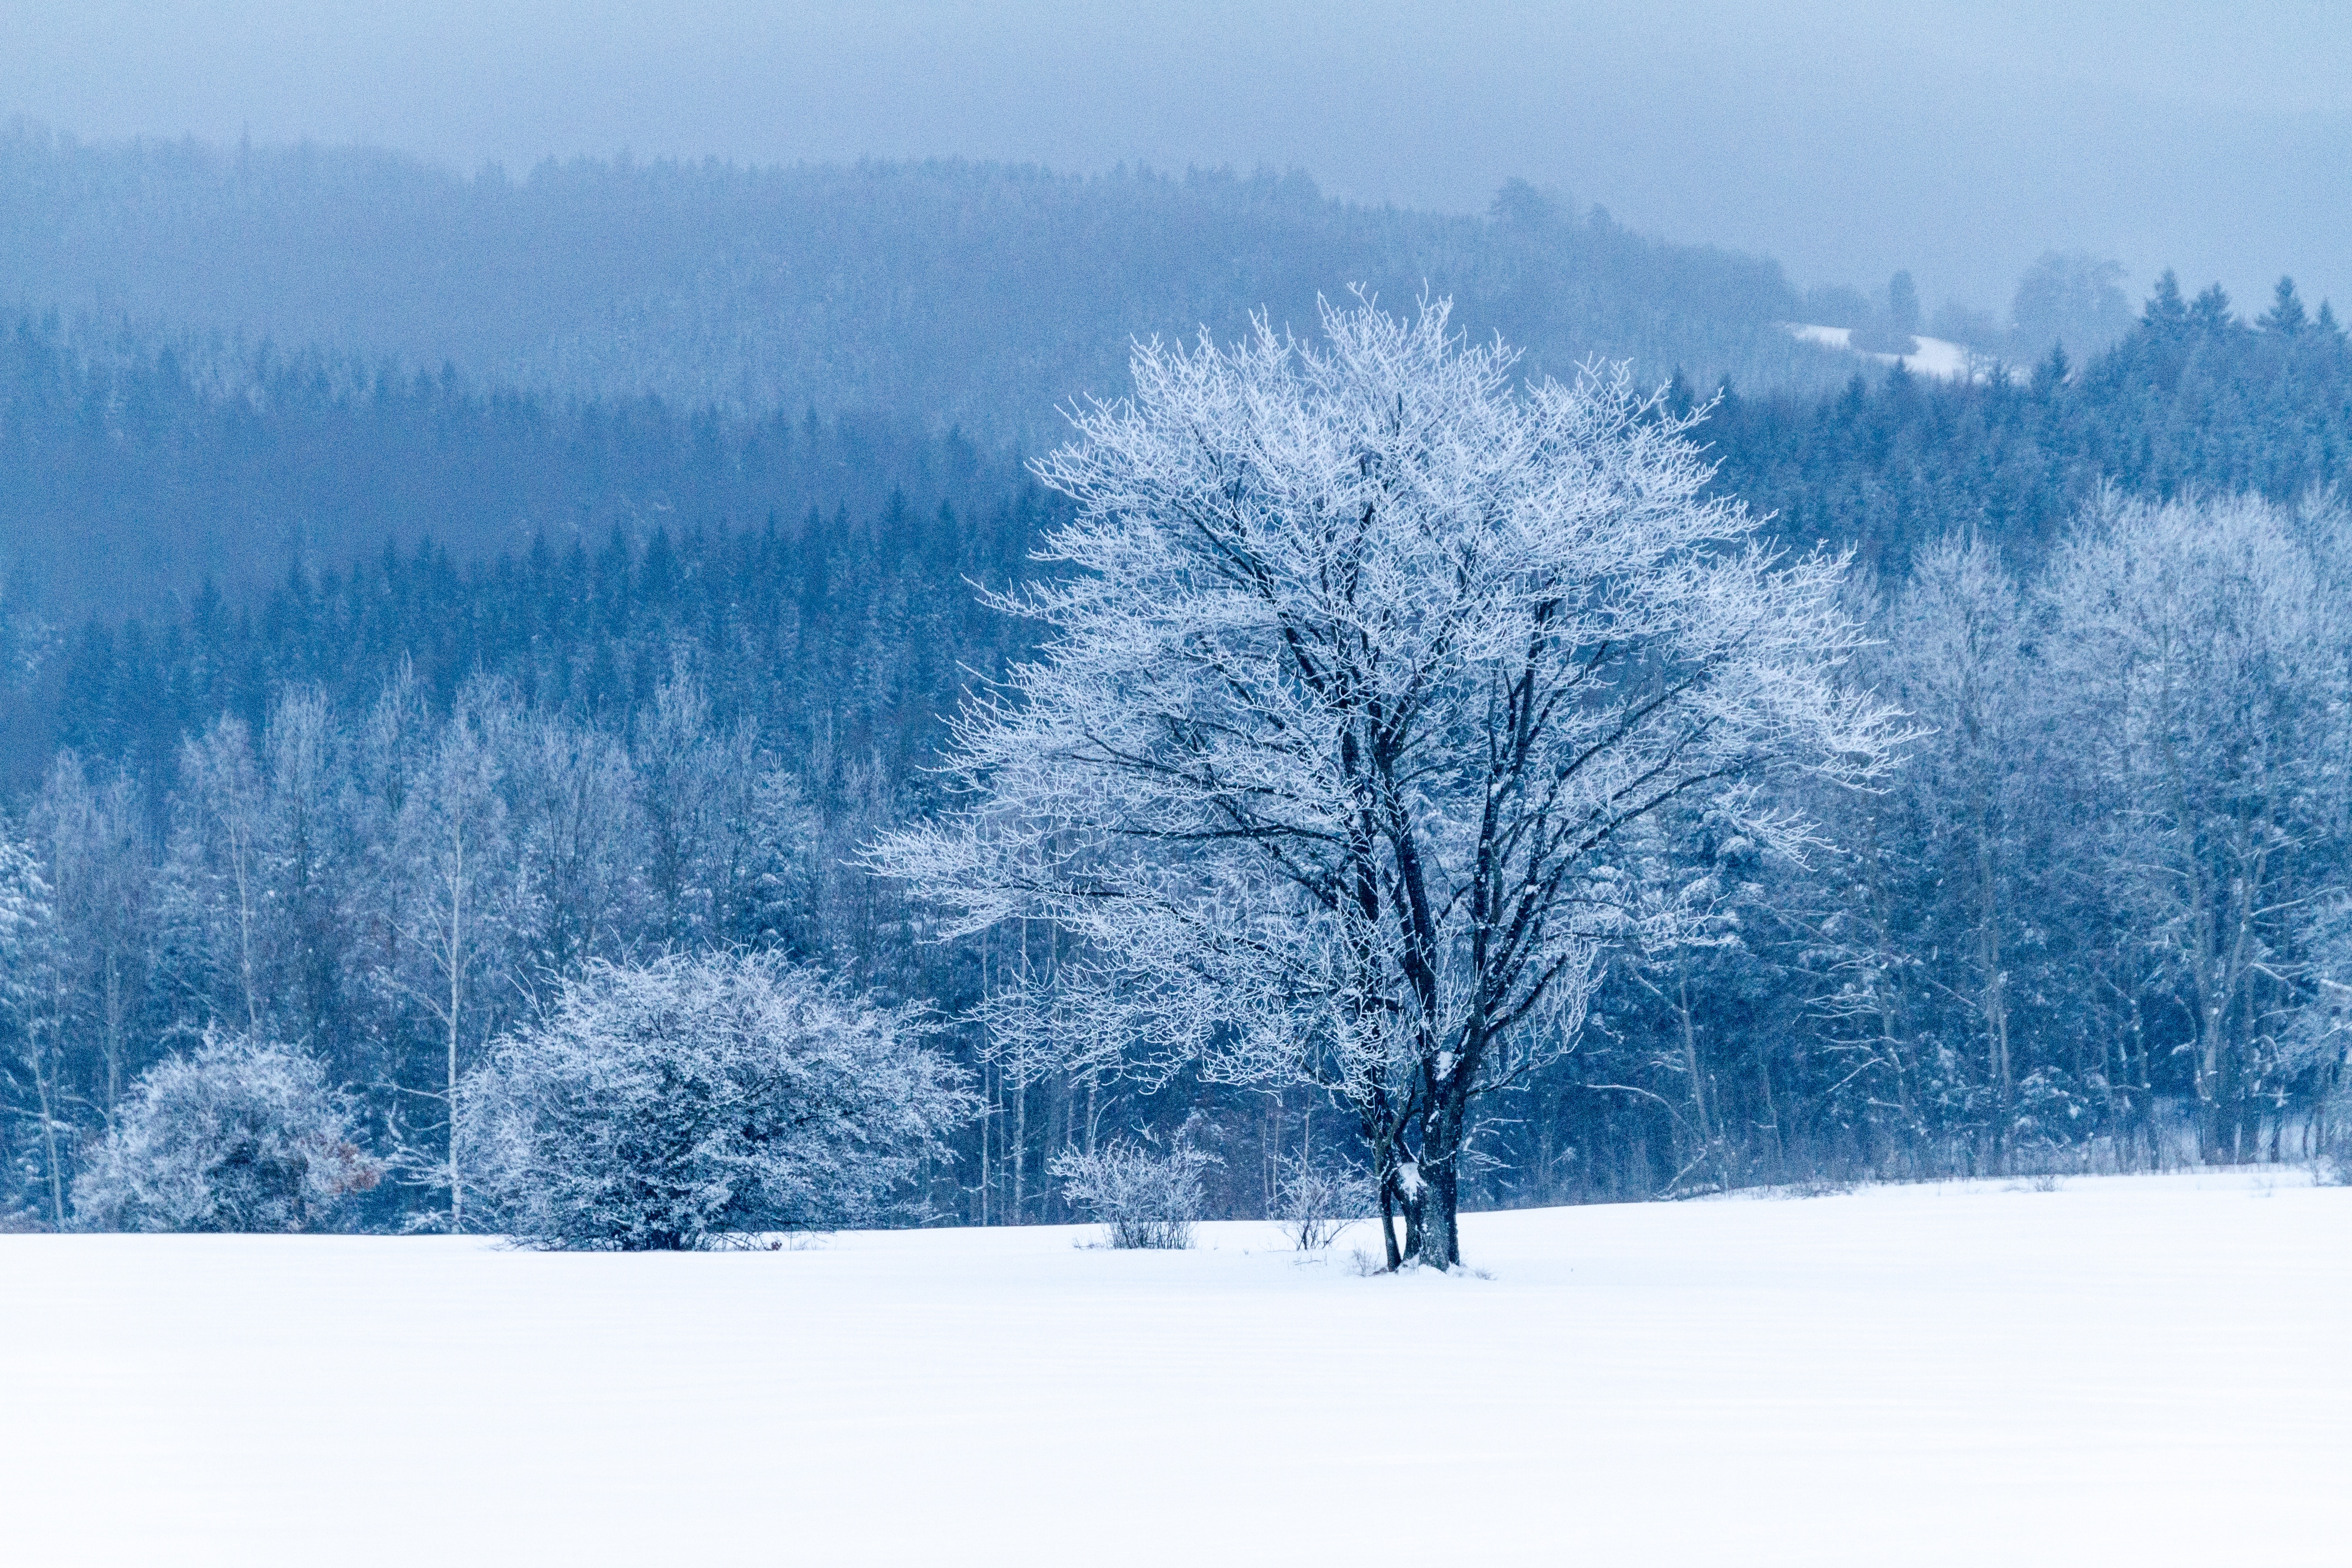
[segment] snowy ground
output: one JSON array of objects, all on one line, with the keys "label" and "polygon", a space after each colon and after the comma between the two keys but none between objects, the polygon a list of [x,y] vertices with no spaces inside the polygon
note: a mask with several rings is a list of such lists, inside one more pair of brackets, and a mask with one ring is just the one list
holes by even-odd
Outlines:
[{"label": "snowy ground", "polygon": [[1357,1232],[1326,1261],[1279,1251],[1270,1226],[1205,1226],[1205,1251],[1150,1256],[1077,1248],[1087,1232],[1045,1229],[848,1235],[803,1251],[674,1257],[544,1256],[451,1239],[0,1237],[0,1558],[17,1563],[1589,1563],[1824,1564],[2352,1563],[2352,1191],[2238,1173],[2072,1181],[2053,1194],[1981,1184],[1473,1215],[1465,1252],[1493,1278],[1359,1278],[1344,1266]]},{"label": "snowy ground", "polygon": [[1790,323],[1787,330],[1801,340],[1856,353],[1863,357],[1890,365],[1902,359],[1915,374],[1951,380],[1982,380],[1990,367],[1985,357],[1955,342],[1925,336],[1916,336],[1916,351],[1906,356],[1853,349],[1851,342],[1852,329],[1814,324]]}]

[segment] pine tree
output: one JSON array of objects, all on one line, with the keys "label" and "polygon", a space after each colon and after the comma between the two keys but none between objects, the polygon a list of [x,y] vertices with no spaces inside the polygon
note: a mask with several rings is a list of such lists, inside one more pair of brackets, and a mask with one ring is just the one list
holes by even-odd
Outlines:
[{"label": "pine tree", "polygon": [[1911,337],[1920,327],[1922,313],[1917,291],[1911,275],[1907,270],[1899,270],[1891,277],[1888,288],[1888,318],[1894,331],[1899,337]]},{"label": "pine tree", "polygon": [[2239,324],[2232,311],[2230,297],[2219,283],[2210,285],[2197,296],[2189,313],[2191,323],[2208,335],[2224,335],[2233,331]]},{"label": "pine tree", "polygon": [[2257,324],[2262,329],[2281,336],[2292,338],[2301,333],[2308,324],[2305,311],[2292,278],[2283,276],[2275,286],[2273,306],[2259,319]]}]

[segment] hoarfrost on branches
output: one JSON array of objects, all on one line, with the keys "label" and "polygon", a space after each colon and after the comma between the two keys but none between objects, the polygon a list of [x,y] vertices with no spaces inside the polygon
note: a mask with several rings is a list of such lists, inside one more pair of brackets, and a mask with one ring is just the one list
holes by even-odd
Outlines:
[{"label": "hoarfrost on branches", "polygon": [[1042,551],[1064,573],[996,602],[1045,626],[1049,651],[961,717],[950,769],[961,809],[880,843],[875,861],[940,901],[963,933],[1024,917],[1054,921],[1081,944],[1050,994],[996,1001],[997,1023],[1031,1006],[1076,1050],[1151,1079],[1186,1068],[1229,1083],[1310,1082],[1342,1096],[1361,1122],[1384,1215],[1404,1204],[1410,1250],[1441,1267],[1459,1261],[1454,1222],[1472,1102],[1571,1049],[1604,952],[1636,940],[1655,947],[1689,911],[1640,898],[1637,844],[1667,806],[1707,804],[1763,847],[1799,851],[1812,830],[1801,814],[1764,806],[1759,783],[1779,767],[1864,785],[1890,767],[1894,717],[1840,672],[1861,634],[1837,605],[1843,558],[1779,559],[1749,539],[1756,520],[1706,490],[1713,473],[1680,416],[1616,368],[1514,390],[1512,353],[1456,340],[1441,302],[1402,322],[1370,307],[1325,310],[1319,347],[1258,327],[1237,346],[1139,347],[1132,399],[1076,413],[1077,439],[1038,468],[1078,509]]},{"label": "hoarfrost on branches", "polygon": [[2104,878],[2147,924],[2154,949],[2179,979],[2196,1022],[2191,1060],[2201,1155],[2228,1161],[2247,1157],[2268,1101],[2295,1077],[2335,1066],[2342,1047],[2310,1012],[2328,962],[2346,952],[2329,941],[2344,895],[2341,826],[2352,796],[2342,759],[2352,738],[2352,616],[2346,611],[2352,521],[2324,500],[2293,511],[2253,496],[2146,503],[2104,495],[2057,558],[2048,595],[2065,720],[2087,753],[2105,799],[2095,846]]},{"label": "hoarfrost on branches", "polygon": [[563,987],[546,1016],[502,1037],[464,1087],[458,1127],[470,1184],[517,1240],[546,1247],[664,1250],[732,1245],[759,1231],[874,1223],[911,1213],[912,1201],[893,1202],[927,1159],[944,1154],[943,1136],[973,1109],[958,1070],[925,1044],[919,1014],[856,999],[772,954],[699,953],[629,967],[595,960]]},{"label": "hoarfrost on branches", "polygon": [[1092,1151],[1066,1150],[1048,1163],[1048,1173],[1060,1182],[1068,1202],[1087,1211],[1105,1226],[1109,1246],[1124,1249],[1181,1249],[1190,1247],[1205,1197],[1202,1177],[1208,1167],[1220,1163],[1217,1155],[1197,1147],[1181,1131],[1164,1151],[1152,1143],[1114,1139]]},{"label": "hoarfrost on branches", "polygon": [[1372,1185],[1365,1172],[1350,1163],[1315,1158],[1309,1149],[1282,1162],[1276,1193],[1276,1217],[1294,1244],[1302,1252],[1327,1247],[1344,1226],[1370,1214],[1374,1206]]},{"label": "hoarfrost on branches", "polygon": [[330,1086],[320,1062],[299,1049],[241,1036],[209,1038],[191,1055],[169,1057],[142,1074],[73,1188],[75,1217],[86,1228],[136,1231],[292,1232],[322,1228],[343,1199],[375,1186],[383,1167],[361,1147],[354,1127],[355,1110],[348,1096]]},{"label": "hoarfrost on branches", "polygon": [[0,1025],[5,1025],[12,1047],[0,1078],[10,1091],[11,1110],[36,1127],[40,1145],[40,1175],[49,1210],[48,1223],[61,1229],[66,1223],[65,1152],[73,1131],[65,1119],[59,1058],[65,952],[58,939],[53,889],[42,872],[32,847],[0,830]]}]

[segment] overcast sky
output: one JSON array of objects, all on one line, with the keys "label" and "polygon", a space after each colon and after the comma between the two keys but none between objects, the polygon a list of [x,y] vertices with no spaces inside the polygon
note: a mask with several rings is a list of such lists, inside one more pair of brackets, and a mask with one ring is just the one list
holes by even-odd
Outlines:
[{"label": "overcast sky", "polygon": [[1121,162],[1305,167],[1333,195],[1458,210],[1480,209],[1506,176],[1558,186],[1642,229],[1777,255],[1797,280],[1879,283],[1898,266],[1913,269],[1927,298],[2004,306],[2017,273],[2044,247],[2084,248],[2123,260],[2137,291],[2166,264],[2192,287],[2219,277],[2249,305],[2283,272],[2352,305],[2352,6],[2291,0],[2233,5],[2159,0],[1906,5],[1899,0],[1454,1],[1442,5],[1207,0],[1154,6],[1035,0],[759,4],[751,0],[0,0],[0,113],[20,113],[88,140],[141,134],[375,143],[464,168],[583,153],[769,161],[947,154],[1096,171]]}]

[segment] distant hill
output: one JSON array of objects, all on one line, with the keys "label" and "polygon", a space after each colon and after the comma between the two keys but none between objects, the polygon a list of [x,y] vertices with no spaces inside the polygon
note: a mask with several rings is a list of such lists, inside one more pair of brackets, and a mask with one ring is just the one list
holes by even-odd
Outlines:
[{"label": "distant hill", "polygon": [[1326,199],[1306,175],[1121,173],[1081,179],[1032,168],[950,162],[774,167],[584,161],[464,177],[396,154],[357,149],[218,149],[187,142],[83,145],[21,123],[0,134],[0,305],[328,351],[568,395],[638,396],[745,411],[879,409],[1031,443],[1059,434],[1055,407],[1074,397],[1121,391],[1131,338],[1238,332],[1254,309],[1311,328],[1317,299],[1361,283],[1398,307],[1425,290],[1455,298],[1459,323],[1475,335],[1498,331],[1527,352],[1529,370],[1561,375],[1588,355],[1631,358],[1660,381],[1678,367],[1707,384],[1825,390],[1851,371],[1851,359],[1781,331],[1799,300],[1775,261],[1646,238],[1514,182],[1484,218],[1360,206]]},{"label": "distant hill", "polygon": [[[1015,576],[1054,510],[1006,449],[878,417],[687,416],[655,399],[562,403],[433,377],[363,377],[319,356],[216,361],[202,374],[172,351],[95,342],[24,321],[0,347],[0,797],[26,784],[61,737],[94,757],[167,760],[177,738],[227,709],[259,719],[277,683],[298,679],[357,693],[405,658],[443,700],[472,669],[489,668],[593,712],[629,710],[679,647],[699,649],[721,710],[810,740],[823,731],[912,769],[926,756],[968,667],[996,668],[1021,633],[975,608],[968,580]],[[1853,544],[1871,572],[1899,580],[1916,547],[1957,530],[1976,529],[2023,562],[2041,552],[2103,482],[2153,495],[2254,489],[2284,500],[2352,479],[2352,347],[2333,325],[2249,325],[2214,293],[2191,312],[2161,294],[2122,343],[2077,370],[2053,357],[2025,375],[1958,383],[1897,373],[1827,395],[1727,396],[1698,432],[1720,464],[1717,486],[1769,514],[1780,542]]]},{"label": "distant hill", "polygon": [[466,562],[532,543],[696,529],[757,526],[772,514],[795,526],[809,511],[878,511],[895,493],[925,509],[984,494],[992,502],[1024,482],[1014,451],[887,416],[688,413],[656,398],[562,401],[441,376],[375,374],[320,355],[212,355],[141,338],[90,340],[45,321],[0,324],[0,611],[56,618],[147,611],[211,581],[235,596],[301,563],[329,568],[428,538]]}]

